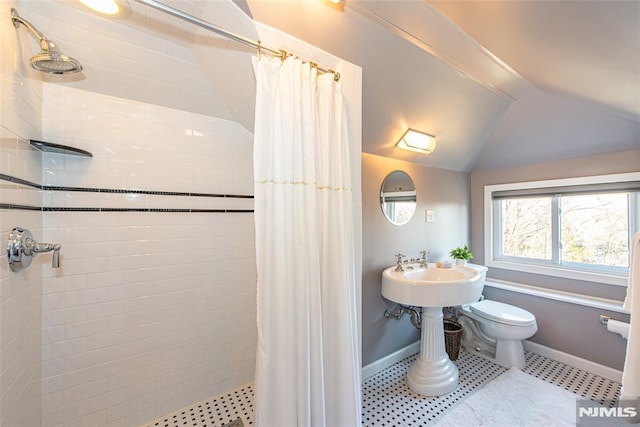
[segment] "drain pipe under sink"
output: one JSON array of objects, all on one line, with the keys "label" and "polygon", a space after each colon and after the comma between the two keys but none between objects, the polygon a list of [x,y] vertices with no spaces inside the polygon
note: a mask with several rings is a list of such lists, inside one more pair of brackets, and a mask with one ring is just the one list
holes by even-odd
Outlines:
[{"label": "drain pipe under sink", "polygon": [[415,307],[398,304],[392,309],[387,309],[384,313],[384,318],[393,318],[398,320],[406,313],[411,315],[411,322],[416,329],[421,329],[421,322],[422,314],[420,309]]}]

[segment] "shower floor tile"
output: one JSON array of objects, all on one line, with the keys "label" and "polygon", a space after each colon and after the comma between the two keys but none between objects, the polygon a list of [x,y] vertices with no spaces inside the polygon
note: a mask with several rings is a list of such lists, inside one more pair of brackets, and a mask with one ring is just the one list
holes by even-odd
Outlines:
[{"label": "shower floor tile", "polygon": [[[407,388],[405,379],[407,371],[415,359],[416,355],[408,357],[364,381],[362,386],[363,398],[362,418],[364,427],[409,426],[431,426],[460,402],[507,370],[506,369],[474,354],[461,350],[459,358],[455,363],[459,369],[460,383],[458,389],[451,393],[440,397],[426,397],[415,394]],[[220,395],[177,411],[146,424],[145,427],[202,427],[249,426],[253,425],[253,387],[248,385],[223,395]],[[620,384],[585,371],[530,352],[526,352],[526,367],[523,371],[586,398],[611,406],[617,402],[620,392]]]},{"label": "shower floor tile", "polygon": [[225,394],[222,394],[184,408],[162,417],[144,425],[146,427],[233,427],[249,426],[253,425],[253,403],[254,397],[252,385],[249,384]]}]

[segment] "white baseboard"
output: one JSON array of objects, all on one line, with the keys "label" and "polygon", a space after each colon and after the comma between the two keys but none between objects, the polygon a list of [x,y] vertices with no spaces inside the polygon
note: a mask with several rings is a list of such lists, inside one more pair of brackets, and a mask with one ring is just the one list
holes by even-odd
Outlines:
[{"label": "white baseboard", "polygon": [[[525,340],[523,344],[525,350],[535,353],[603,377],[617,382],[621,382],[622,376],[622,371],[593,362],[564,352],[529,341]],[[420,348],[420,341],[417,341],[393,353],[367,365],[362,368],[362,379],[363,381],[372,376],[395,364],[401,360],[418,352]]]},{"label": "white baseboard", "polygon": [[[616,369],[612,368],[554,349],[529,341],[524,340],[523,345],[525,350],[535,353],[603,377],[616,382],[621,382],[622,376],[622,372]],[[418,352],[420,348],[420,340],[409,345],[362,368],[362,379],[363,381],[389,367],[403,359]]]},{"label": "white baseboard", "polygon": [[401,349],[378,360],[367,365],[362,368],[362,381],[393,365],[403,359],[420,351],[420,341],[417,341]]},{"label": "white baseboard", "polygon": [[524,340],[523,345],[525,350],[535,353],[578,368],[617,382],[621,382],[622,378],[622,372],[618,370],[560,351],[529,341]]}]

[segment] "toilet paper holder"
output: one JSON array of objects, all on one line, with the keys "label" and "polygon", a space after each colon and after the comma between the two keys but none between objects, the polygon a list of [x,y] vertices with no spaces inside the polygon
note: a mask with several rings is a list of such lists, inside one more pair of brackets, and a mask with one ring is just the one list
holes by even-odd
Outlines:
[{"label": "toilet paper holder", "polygon": [[604,325],[606,326],[608,325],[608,321],[612,318],[611,317],[606,315],[600,314],[599,317],[599,322]]},{"label": "toilet paper holder", "polygon": [[624,339],[628,339],[629,334],[630,324],[625,322],[619,321],[613,319],[609,316],[600,314],[599,317],[599,322],[604,325],[605,325],[608,331],[618,334]]}]

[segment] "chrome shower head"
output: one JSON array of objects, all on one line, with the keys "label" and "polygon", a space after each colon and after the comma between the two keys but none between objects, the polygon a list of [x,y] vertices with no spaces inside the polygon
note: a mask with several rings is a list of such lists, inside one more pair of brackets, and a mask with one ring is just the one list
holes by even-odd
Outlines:
[{"label": "chrome shower head", "polygon": [[59,51],[56,44],[52,41],[45,38],[40,41],[41,51],[35,55],[30,59],[31,67],[39,71],[56,74],[67,74],[80,72],[83,68],[79,61],[64,54]]},{"label": "chrome shower head", "polygon": [[82,71],[82,65],[75,59],[61,53],[54,42],[48,39],[38,30],[26,20],[19,16],[16,9],[12,7],[11,12],[11,18],[15,28],[19,28],[20,24],[24,25],[39,41],[41,51],[30,59],[30,63],[33,68],[39,71],[55,74],[67,74],[76,73]]}]

